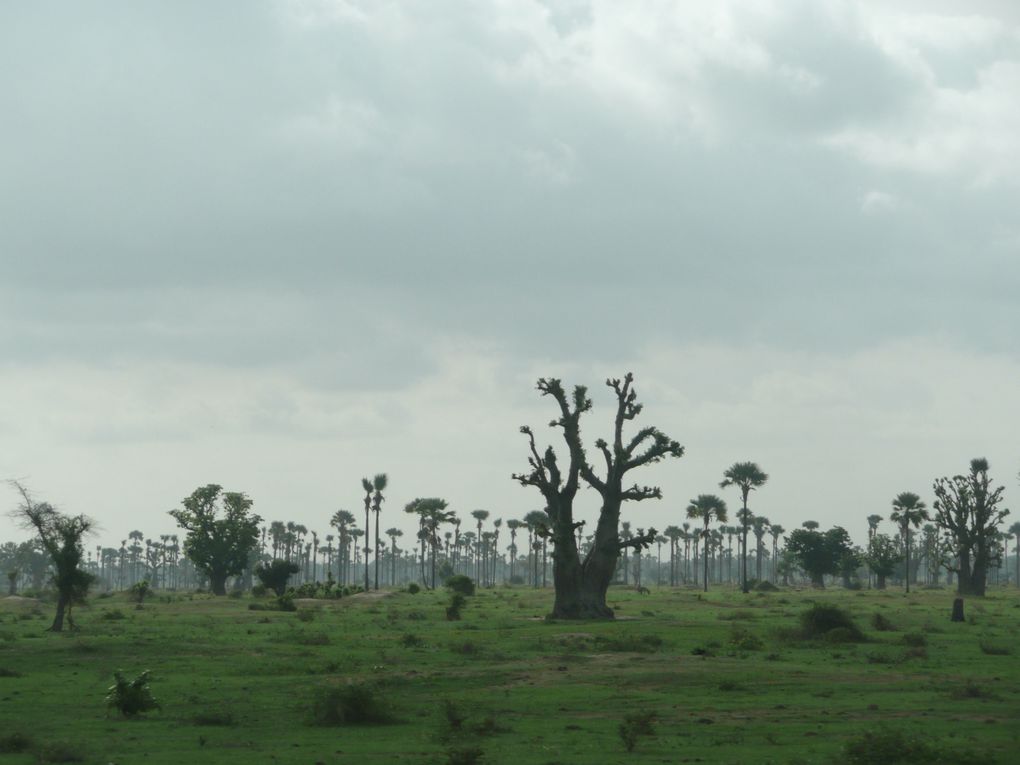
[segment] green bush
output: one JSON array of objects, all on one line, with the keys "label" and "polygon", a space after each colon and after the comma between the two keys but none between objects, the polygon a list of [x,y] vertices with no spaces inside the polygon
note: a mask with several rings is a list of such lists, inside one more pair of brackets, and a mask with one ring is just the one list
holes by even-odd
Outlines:
[{"label": "green bush", "polygon": [[817,639],[824,638],[827,633],[838,629],[842,631],[837,634],[838,642],[860,642],[865,639],[863,633],[848,612],[834,605],[817,603],[800,614],[800,623],[802,636],[809,639]]},{"label": "green bush", "polygon": [[655,735],[654,726],[656,717],[655,712],[643,711],[625,715],[624,719],[618,728],[618,732],[624,744],[626,751],[631,752],[635,749],[639,736],[651,736]]},{"label": "green bush", "polygon": [[352,683],[344,686],[332,686],[321,689],[313,705],[313,724],[327,726],[360,725],[383,724],[393,721],[389,710],[390,704],[380,696],[378,689],[372,685]]},{"label": "green bush", "polygon": [[407,589],[408,594],[417,594],[421,591],[421,587],[416,583],[413,582],[408,584]]},{"label": "green bush", "polygon": [[444,586],[453,592],[466,596],[475,596],[476,588],[475,582],[468,576],[462,574],[458,574],[445,579]]},{"label": "green bush", "polygon": [[466,605],[467,601],[465,596],[459,592],[453,592],[450,603],[446,608],[446,616],[447,620],[452,621],[461,620],[461,609]]},{"label": "green bush", "polygon": [[20,732],[16,732],[0,737],[0,754],[18,754],[29,750],[33,743],[31,738]]},{"label": "green bush", "polygon": [[889,619],[880,612],[876,612],[872,614],[871,621],[871,626],[878,631],[895,631],[895,627]]},{"label": "green bush", "polygon": [[160,708],[159,703],[153,697],[148,683],[150,673],[147,669],[132,681],[128,681],[119,671],[114,673],[115,683],[109,688],[106,698],[107,706],[116,708],[124,717],[133,717],[151,710]]},{"label": "green bush", "polygon": [[926,739],[907,735],[901,731],[881,730],[868,732],[845,745],[842,762],[848,765],[990,765],[997,761],[986,753],[977,753],[931,743]]}]

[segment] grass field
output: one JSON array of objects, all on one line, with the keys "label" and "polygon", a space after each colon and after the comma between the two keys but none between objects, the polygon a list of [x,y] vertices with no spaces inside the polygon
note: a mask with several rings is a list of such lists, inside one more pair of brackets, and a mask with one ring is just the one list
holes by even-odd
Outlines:
[{"label": "grass field", "polygon": [[[572,623],[545,621],[552,593],[518,588],[482,591],[469,600],[461,621],[446,621],[447,592],[356,596],[339,601],[300,601],[298,612],[249,611],[251,600],[203,596],[155,597],[139,611],[121,596],[97,599],[77,612],[80,631],[61,635],[47,634],[51,605],[0,599],[0,764],[76,761],[92,763],[305,763],[362,762],[566,764],[629,762],[839,763],[847,743],[880,733],[901,732],[924,749],[909,762],[1018,762],[1020,747],[1020,596],[1011,590],[967,602],[968,623],[950,624],[950,591],[899,592],[785,591],[744,595],[730,591],[653,590],[649,595],[613,589],[609,601],[619,610],[616,622]],[[316,725],[314,704],[330,686],[345,690],[350,683],[370,683],[369,691],[393,720],[385,724]],[[866,634],[866,643],[841,643],[802,639],[797,616],[814,602],[835,603],[850,611]],[[131,677],[148,668],[161,710],[130,721],[107,709],[103,698],[118,668]],[[654,715],[650,734],[637,719],[633,751],[627,751],[620,730],[626,716]],[[852,762],[887,762],[880,753],[862,753]],[[931,749],[948,752],[945,759],[932,759]]]}]

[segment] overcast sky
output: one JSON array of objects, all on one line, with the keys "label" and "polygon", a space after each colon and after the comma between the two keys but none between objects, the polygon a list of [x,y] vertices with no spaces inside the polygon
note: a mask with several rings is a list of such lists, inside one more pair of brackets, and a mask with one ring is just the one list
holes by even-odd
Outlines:
[{"label": "overcast sky", "polygon": [[[687,447],[687,456],[634,474],[638,482],[661,484],[666,498],[625,509],[635,527],[677,525],[691,496],[717,491],[736,508],[738,493],[716,488],[725,467],[752,459],[772,476],[751,508],[790,529],[807,519],[845,526],[860,541],[870,513],[886,514],[896,493],[915,490],[930,503],[932,478],[965,470],[970,458],[984,455],[1015,506],[1020,453],[1020,5],[1011,0],[701,2],[510,1],[43,2],[0,4],[0,478],[23,478],[40,499],[99,519],[103,544],[115,547],[134,528],[150,536],[176,531],[168,512],[200,484],[247,492],[264,520],[298,520],[323,535],[335,509],[361,507],[360,477],[387,471],[391,484],[383,524],[413,528],[401,509],[414,496],[443,496],[462,516],[479,507],[507,520],[542,506],[539,495],[508,477],[527,466],[520,424],[531,423],[547,443],[553,407],[533,390],[539,375],[590,385],[596,406],[582,424],[588,442],[608,433],[613,401],[602,380],[633,371],[645,410],[641,424],[656,424]],[[0,541],[26,536],[0,515]],[[582,517],[593,518],[597,507],[591,491],[581,496]]]}]

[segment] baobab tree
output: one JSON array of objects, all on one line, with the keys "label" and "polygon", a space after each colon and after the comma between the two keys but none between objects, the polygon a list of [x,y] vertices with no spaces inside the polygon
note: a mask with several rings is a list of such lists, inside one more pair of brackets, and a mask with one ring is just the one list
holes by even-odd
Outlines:
[{"label": "baobab tree", "polygon": [[[662,498],[659,487],[633,485],[625,488],[624,481],[631,470],[671,457],[680,458],[684,447],[654,427],[644,427],[628,440],[624,438],[624,424],[638,417],[642,410],[633,387],[633,376],[629,373],[622,379],[608,379],[605,384],[615,393],[616,408],[612,440],[599,439],[594,443],[604,462],[604,473],[600,476],[588,461],[581,441],[580,418],[593,407],[585,386],[575,386],[570,398],[557,378],[541,378],[536,387],[542,396],[552,396],[560,414],[550,425],[561,430],[568,453],[567,462],[562,467],[552,446],[540,454],[531,427],[520,428],[529,441],[529,472],[511,476],[521,484],[538,488],[544,499],[549,531],[553,544],[555,599],[553,617],[572,619],[613,618],[613,612],[606,603],[606,594],[622,549],[627,545],[641,551],[652,543],[658,532],[653,529],[624,543],[619,536],[620,513],[623,502]],[[582,561],[576,541],[573,502],[582,479],[601,496],[601,506],[592,546]]]},{"label": "baobab tree", "polygon": [[253,502],[245,494],[237,492],[223,492],[220,485],[212,484],[199,488],[182,501],[183,508],[168,512],[188,534],[183,545],[184,552],[200,571],[208,577],[213,594],[226,595],[225,585],[227,577],[239,575],[248,563],[249,553],[258,546],[260,517],[250,512]]},{"label": "baobab tree", "polygon": [[57,602],[55,616],[49,630],[55,632],[63,631],[65,615],[70,628],[74,629],[73,605],[84,601],[90,585],[96,578],[81,567],[85,557],[83,540],[92,530],[94,522],[85,515],[72,516],[61,513],[48,503],[35,502],[25,486],[15,480],[10,484],[21,497],[21,502],[13,513],[14,518],[18,519],[24,528],[34,531],[44,552],[48,556],[53,567],[52,581],[57,592]]},{"label": "baobab tree", "polygon": [[901,492],[892,501],[893,511],[890,516],[891,521],[898,524],[903,541],[905,553],[905,591],[909,594],[911,569],[911,546],[910,527],[918,528],[923,521],[929,520],[926,505],[917,494],[910,492]]},{"label": "baobab tree", "polygon": [[738,462],[729,467],[724,473],[724,479],[719,483],[720,488],[727,488],[731,486],[737,486],[741,494],[742,506],[737,515],[741,525],[741,584],[743,593],[749,593],[749,588],[747,573],[747,538],[752,520],[752,516],[748,508],[748,499],[751,492],[764,485],[767,481],[769,476],[761,470],[757,463],[751,462]]},{"label": "baobab tree", "polygon": [[686,511],[687,517],[695,520],[699,519],[703,521],[704,527],[701,535],[704,540],[703,551],[703,591],[708,592],[709,562],[710,523],[714,520],[723,522],[727,521],[727,510],[725,502],[715,495],[702,494],[690,501]]},{"label": "baobab tree", "polygon": [[936,479],[933,488],[936,499],[933,505],[935,523],[945,533],[948,548],[955,558],[955,564],[945,563],[946,567],[957,574],[957,590],[960,595],[984,596],[988,569],[996,558],[995,537],[998,527],[1009,513],[1008,509],[998,507],[1002,500],[1003,486],[992,488],[992,482],[988,475],[989,466],[986,458],[971,459],[969,474]]}]

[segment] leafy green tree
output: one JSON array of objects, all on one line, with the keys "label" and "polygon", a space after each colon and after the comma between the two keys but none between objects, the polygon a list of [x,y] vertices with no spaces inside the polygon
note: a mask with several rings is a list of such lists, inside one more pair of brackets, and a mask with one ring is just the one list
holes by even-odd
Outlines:
[{"label": "leafy green tree", "polygon": [[741,525],[742,543],[741,575],[742,591],[748,594],[749,588],[747,573],[747,538],[753,516],[748,509],[748,499],[751,492],[764,485],[767,481],[769,476],[754,462],[737,462],[724,472],[724,479],[720,484],[720,488],[727,488],[731,486],[737,486],[741,493],[742,506],[737,515]]},{"label": "leafy green tree", "polygon": [[[536,386],[541,395],[550,397],[556,402],[559,414],[549,425],[560,429],[568,452],[568,461],[562,465],[551,445],[540,454],[532,429],[526,426],[521,428],[529,443],[528,472],[511,476],[523,486],[535,486],[543,495],[553,552],[555,598],[552,616],[570,619],[613,618],[613,611],[606,603],[606,594],[622,549],[632,547],[639,551],[649,546],[657,534],[654,528],[625,542],[619,538],[620,512],[624,502],[660,499],[662,495],[658,487],[625,485],[629,471],[670,458],[683,456],[683,447],[654,427],[646,426],[626,440],[623,426],[639,416],[643,408],[636,400],[632,373],[621,379],[608,379],[605,384],[615,393],[616,409],[611,440],[599,439],[594,443],[605,467],[600,476],[587,459],[580,432],[580,417],[593,406],[585,386],[575,386],[570,397],[559,379],[541,378]],[[601,505],[593,543],[582,561],[576,538],[577,523],[573,515],[573,502],[582,479],[600,495]]]},{"label": "leafy green tree", "polygon": [[804,528],[794,530],[788,537],[787,548],[795,557],[799,565],[810,577],[813,586],[824,588],[824,575],[836,575],[841,573],[844,556],[854,551],[848,532],[841,527],[837,526],[825,532]]},{"label": "leafy green tree", "polygon": [[52,582],[57,592],[57,603],[55,616],[49,630],[55,632],[63,631],[65,615],[70,628],[74,629],[73,606],[84,601],[95,577],[82,568],[85,556],[83,538],[90,533],[95,522],[84,515],[71,516],[60,513],[50,503],[36,503],[26,488],[19,482],[12,480],[11,484],[21,497],[21,502],[13,514],[16,519],[20,520],[24,528],[34,531],[43,550],[49,558],[53,568]]},{"label": "leafy green tree", "polygon": [[886,589],[886,578],[894,573],[898,565],[904,558],[897,545],[887,534],[875,534],[870,541],[869,548],[865,556],[865,561],[876,578],[876,589]]},{"label": "leafy green tree", "polygon": [[725,502],[715,495],[702,494],[691,500],[686,510],[687,518],[702,520],[704,525],[701,535],[704,540],[703,569],[703,591],[708,592],[709,566],[709,551],[710,532],[709,525],[714,520],[723,522],[727,521],[727,508]]},{"label": "leafy green tree", "polygon": [[273,591],[277,596],[281,597],[286,593],[289,577],[300,571],[300,567],[292,561],[278,559],[272,561],[267,565],[260,565],[255,568],[255,575],[264,587]]},{"label": "leafy green tree", "polygon": [[889,519],[898,525],[903,539],[905,553],[906,569],[904,579],[907,594],[910,590],[911,567],[910,563],[911,543],[910,531],[911,527],[918,528],[923,521],[929,520],[926,505],[917,494],[910,492],[902,492],[896,496],[892,502],[893,511]]},{"label": "leafy green tree", "polygon": [[933,507],[935,512],[934,521],[946,536],[949,548],[955,557],[955,562],[946,561],[946,568],[957,573],[958,593],[962,595],[985,596],[988,569],[997,558],[996,536],[998,527],[1009,513],[1008,509],[1000,508],[1004,486],[994,488],[988,475],[989,465],[985,458],[971,459],[969,475],[938,478],[933,487],[936,498]]},{"label": "leafy green tree", "polygon": [[182,501],[183,508],[168,512],[187,533],[183,546],[184,552],[199,571],[209,578],[212,592],[217,595],[226,595],[225,583],[228,577],[241,574],[248,562],[250,553],[258,546],[260,517],[250,512],[253,501],[244,494],[237,492],[224,492],[220,485],[210,484],[199,488]]}]

